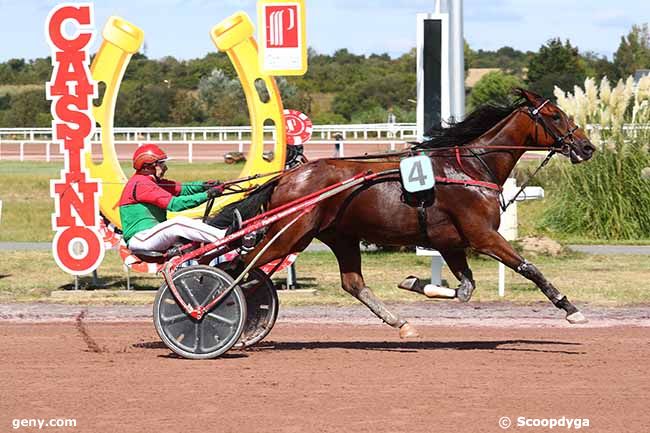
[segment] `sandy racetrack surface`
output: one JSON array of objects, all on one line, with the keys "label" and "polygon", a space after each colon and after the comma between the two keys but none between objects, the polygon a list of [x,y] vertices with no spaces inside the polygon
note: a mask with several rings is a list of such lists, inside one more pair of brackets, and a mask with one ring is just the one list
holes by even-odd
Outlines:
[{"label": "sandy racetrack surface", "polygon": [[[499,419],[507,415],[515,424],[518,418],[589,418],[588,432],[647,432],[650,421],[647,403],[650,392],[647,365],[650,354],[649,327],[614,323],[593,327],[461,326],[417,324],[422,337],[411,341],[399,340],[396,331],[382,324],[340,323],[330,320],[301,320],[288,313],[265,341],[251,351],[232,351],[218,360],[190,361],[177,358],[160,343],[151,323],[143,320],[133,322],[90,320],[33,321],[7,320],[0,322],[2,397],[0,401],[0,431],[12,431],[13,418],[76,418],[78,427],[49,428],[44,431],[97,432],[404,432],[500,432]],[[507,431],[549,432],[545,427],[513,427]],[[567,427],[557,427],[551,431],[567,431]],[[23,428],[14,431],[39,431]]]}]

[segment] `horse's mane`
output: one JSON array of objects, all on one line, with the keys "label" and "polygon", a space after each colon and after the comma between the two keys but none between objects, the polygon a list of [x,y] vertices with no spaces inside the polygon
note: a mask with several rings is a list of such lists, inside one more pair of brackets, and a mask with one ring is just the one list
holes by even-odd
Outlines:
[{"label": "horse's mane", "polygon": [[415,145],[414,148],[419,149],[425,149],[457,146],[461,146],[468,143],[482,135],[521,106],[526,104],[521,99],[509,105],[488,104],[480,106],[468,115],[463,121],[452,124],[447,127],[435,126],[425,133],[428,139]]}]

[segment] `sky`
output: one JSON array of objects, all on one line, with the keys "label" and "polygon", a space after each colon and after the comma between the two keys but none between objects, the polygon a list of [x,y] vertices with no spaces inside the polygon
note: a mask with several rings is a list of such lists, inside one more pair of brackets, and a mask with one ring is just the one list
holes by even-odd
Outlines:
[{"label": "sky", "polygon": [[[495,50],[504,46],[535,51],[550,38],[557,37],[568,39],[583,52],[590,51],[612,58],[622,36],[627,34],[633,24],[650,22],[650,0],[643,0],[464,0],[464,26],[465,38],[473,49]],[[433,12],[435,0],[307,0],[307,43],[319,53],[330,54],[343,47],[356,54],[388,54],[395,57],[407,52],[416,45],[415,17],[417,13]],[[210,29],[232,13],[243,10],[256,22],[256,0],[102,0],[93,2],[95,10],[95,23],[98,34],[109,16],[118,15],[139,26],[145,33],[146,55],[151,58],[159,58],[170,55],[180,59],[197,58],[215,50],[209,36]],[[0,42],[0,61],[16,58],[31,59],[50,55],[44,34],[44,22],[49,11],[60,2],[52,0],[0,0]],[[98,36],[95,49],[100,45]]]}]

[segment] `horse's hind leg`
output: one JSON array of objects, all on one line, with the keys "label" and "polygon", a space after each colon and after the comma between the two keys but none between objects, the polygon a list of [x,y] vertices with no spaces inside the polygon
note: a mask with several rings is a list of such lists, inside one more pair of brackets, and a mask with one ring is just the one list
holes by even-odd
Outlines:
[{"label": "horse's hind leg", "polygon": [[487,234],[483,234],[477,243],[470,241],[474,249],[497,259],[518,273],[536,284],[537,286],[557,308],[562,309],[566,312],[566,320],[573,324],[587,323],[587,319],[583,315],[566,297],[554,287],[534,265],[528,262],[520,256],[504,238],[497,231],[492,231]]},{"label": "horse's hind leg", "polygon": [[466,254],[464,249],[458,249],[454,250],[447,250],[441,251],[442,256],[454,275],[459,280],[460,284],[456,292],[456,296],[460,301],[465,302],[469,301],[475,288],[475,284],[472,272],[468,266]]},{"label": "horse's hind leg", "polygon": [[334,233],[328,234],[323,233],[317,237],[328,245],[334,253],[339,264],[342,284],[342,288],[364,304],[377,316],[386,323],[391,326],[400,329],[400,338],[411,338],[419,336],[416,329],[397,314],[389,310],[387,306],[366,286],[361,271],[361,256],[359,246],[359,240],[346,238],[337,238]]}]

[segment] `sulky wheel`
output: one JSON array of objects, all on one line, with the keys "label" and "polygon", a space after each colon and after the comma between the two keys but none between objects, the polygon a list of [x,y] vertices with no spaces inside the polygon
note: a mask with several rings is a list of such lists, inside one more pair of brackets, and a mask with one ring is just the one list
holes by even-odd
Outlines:
[{"label": "sulky wheel", "polygon": [[249,347],[259,342],[266,337],[274,326],[278,314],[279,304],[277,293],[271,279],[264,272],[259,269],[253,269],[248,274],[244,280],[240,285],[245,297],[247,306],[247,316],[244,330],[240,339],[235,346],[237,348],[244,348]]},{"label": "sulky wheel", "polygon": [[[210,311],[198,320],[191,317],[179,306],[167,284],[163,284],[157,293],[154,303],[154,325],[161,339],[173,352],[185,358],[198,359],[215,358],[229,350],[239,339],[242,334],[247,314],[246,302],[241,289],[237,286]],[[207,266],[191,266],[174,273],[173,281],[184,300],[192,306],[205,305],[209,302],[208,297],[212,299],[231,285],[233,279],[222,270]]]}]

